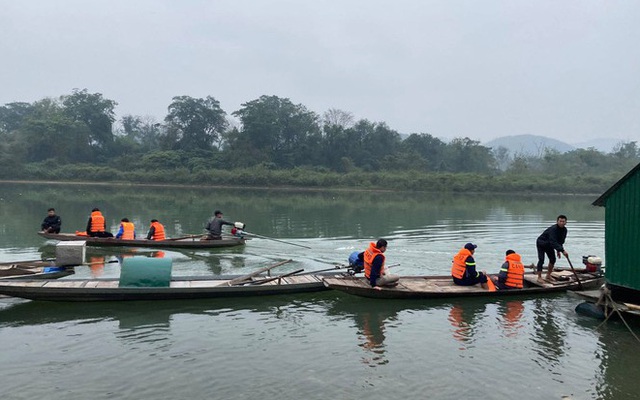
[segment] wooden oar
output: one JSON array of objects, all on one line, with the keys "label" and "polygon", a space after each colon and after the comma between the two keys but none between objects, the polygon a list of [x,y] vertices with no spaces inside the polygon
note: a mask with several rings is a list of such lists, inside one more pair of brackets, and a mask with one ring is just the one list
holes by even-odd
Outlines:
[{"label": "wooden oar", "polygon": [[[279,279],[297,274],[300,272],[304,271],[304,269],[300,269],[295,271],[283,274],[276,276],[263,279],[254,281],[250,281],[245,283],[247,285],[258,285],[270,282]],[[300,274],[303,275],[305,274]]]},{"label": "wooden oar", "polygon": [[219,286],[232,286],[240,284],[249,279],[262,273],[270,270],[279,266],[283,265],[292,261],[292,258],[278,263],[268,267],[265,267],[251,273],[233,279]]},{"label": "wooden oar", "polygon": [[99,261],[88,263],[84,263],[80,265],[86,266],[90,266],[99,264],[116,263],[119,261],[116,259],[108,261]]},{"label": "wooden oar", "polygon": [[571,270],[576,278],[577,281],[579,286],[579,288],[582,292],[584,290],[583,286],[572,264],[568,255],[565,256],[570,266]]},{"label": "wooden oar", "polygon": [[309,249],[311,249],[311,247],[306,246],[289,242],[282,240],[277,239],[259,235],[256,234],[243,231],[245,235],[253,236],[264,239],[271,240],[287,244],[304,248]]}]

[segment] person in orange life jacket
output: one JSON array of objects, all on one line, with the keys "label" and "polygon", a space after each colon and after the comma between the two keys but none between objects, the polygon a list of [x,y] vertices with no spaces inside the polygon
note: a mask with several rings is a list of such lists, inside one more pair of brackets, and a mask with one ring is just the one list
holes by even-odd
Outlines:
[{"label": "person in orange life jacket", "polygon": [[371,286],[379,289],[382,286],[396,286],[399,276],[387,274],[385,268],[385,262],[386,258],[383,253],[386,251],[388,243],[385,239],[380,239],[375,243],[371,242],[369,247],[364,252],[364,261],[365,277],[368,279]]},{"label": "person in orange life jacket", "polygon": [[546,274],[546,280],[550,280],[556,260],[555,251],[559,259],[563,253],[567,258],[568,254],[563,246],[568,232],[566,227],[567,219],[566,215],[559,215],[557,218],[556,223],[545,230],[536,240],[536,245],[538,256],[537,272],[539,281],[542,281],[541,273],[542,273],[545,255],[549,258],[548,270]]},{"label": "person in orange life jacket", "polygon": [[47,233],[59,233],[61,226],[61,219],[56,213],[54,208],[49,208],[47,215],[41,224],[41,228],[42,232]]},{"label": "person in orange life jacket", "polygon": [[485,271],[481,272],[476,271],[476,264],[473,255],[477,246],[477,245],[470,243],[466,243],[464,247],[454,256],[451,271],[453,281],[456,285],[467,286],[471,286],[480,283],[484,289],[488,289],[487,282],[487,276]]},{"label": "person in orange life jacket", "polygon": [[106,231],[106,221],[104,217],[98,208],[94,208],[92,211],[87,224],[86,231],[87,235],[93,237],[114,237],[111,233]]},{"label": "person in orange life jacket", "polygon": [[148,240],[164,240],[166,239],[164,226],[160,223],[159,223],[157,219],[153,219],[149,222],[151,222],[150,228],[146,238]]},{"label": "person in orange life jacket", "polygon": [[521,256],[511,249],[506,251],[505,261],[502,265],[497,278],[497,287],[502,290],[511,289],[523,288],[524,267],[521,261]]},{"label": "person in orange life jacket", "polygon": [[116,235],[116,239],[128,240],[132,240],[136,238],[135,229],[134,224],[130,222],[127,218],[123,218],[120,225],[119,229]]}]

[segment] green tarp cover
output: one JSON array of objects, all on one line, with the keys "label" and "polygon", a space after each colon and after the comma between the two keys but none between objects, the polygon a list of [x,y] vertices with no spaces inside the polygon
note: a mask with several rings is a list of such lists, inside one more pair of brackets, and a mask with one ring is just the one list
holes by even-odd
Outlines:
[{"label": "green tarp cover", "polygon": [[172,266],[172,258],[153,258],[138,256],[123,259],[119,283],[119,287],[169,287],[170,285]]}]

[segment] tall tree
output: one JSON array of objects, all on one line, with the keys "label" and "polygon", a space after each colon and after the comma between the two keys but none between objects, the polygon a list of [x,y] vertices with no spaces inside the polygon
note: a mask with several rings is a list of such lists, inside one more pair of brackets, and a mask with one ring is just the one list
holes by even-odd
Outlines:
[{"label": "tall tree", "polygon": [[105,99],[101,93],[89,93],[87,89],[80,90],[75,88],[70,95],[62,96],[61,98],[65,113],[68,116],[74,121],[86,125],[89,133],[89,145],[95,150],[97,154],[104,154],[110,150],[110,147],[113,142],[113,136],[112,125],[115,120],[115,114],[114,109],[117,104],[114,100]]},{"label": "tall tree", "polygon": [[320,139],[320,130],[318,124],[318,116],[300,104],[294,104],[288,99],[275,96],[261,96],[260,98],[243,104],[241,109],[232,113],[242,122],[242,129],[238,131],[230,144],[232,150],[242,148],[251,148],[254,155],[262,154],[257,162],[271,161],[279,167],[287,168],[302,165],[309,165],[315,162]]},{"label": "tall tree", "polygon": [[30,103],[20,102],[6,103],[5,106],[0,107],[0,133],[10,133],[19,129],[27,116],[34,110]]},{"label": "tall tree", "polygon": [[225,113],[216,99],[210,96],[203,98],[195,98],[188,96],[175,96],[168,108],[168,113],[165,118],[166,128],[167,147],[175,149],[192,150],[201,149],[210,150],[221,145],[220,139],[228,124]]}]

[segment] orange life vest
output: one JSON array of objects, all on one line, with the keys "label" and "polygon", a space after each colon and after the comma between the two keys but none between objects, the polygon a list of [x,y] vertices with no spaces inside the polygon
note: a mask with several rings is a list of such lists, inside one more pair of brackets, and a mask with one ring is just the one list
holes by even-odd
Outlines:
[{"label": "orange life vest", "polygon": [[375,243],[371,242],[369,247],[364,252],[364,269],[366,278],[370,278],[371,269],[374,258],[379,255],[382,256],[383,262],[382,260],[382,265],[380,273],[381,277],[384,273],[384,269],[386,258],[384,254],[377,248]]},{"label": "orange life vest", "polygon": [[161,223],[157,222],[153,222],[152,224],[151,222],[151,227],[155,228],[153,237],[151,239],[156,241],[159,240],[166,240],[164,227]]},{"label": "orange life vest", "polygon": [[506,286],[514,288],[523,288],[524,266],[521,261],[521,257],[518,253],[513,253],[506,256],[506,260],[509,264],[507,273],[507,277],[505,283]]},{"label": "orange life vest", "polygon": [[91,232],[105,232],[105,219],[103,215],[102,215],[100,211],[93,211],[91,214]]},{"label": "orange life vest", "polygon": [[131,240],[135,239],[135,234],[134,236],[135,229],[134,224],[130,222],[121,222],[121,226],[123,227],[123,233],[120,239],[125,240]]},{"label": "orange life vest", "polygon": [[451,275],[455,278],[459,279],[463,279],[465,275],[466,269],[466,259],[473,254],[467,248],[462,248],[454,257],[452,262]]}]

